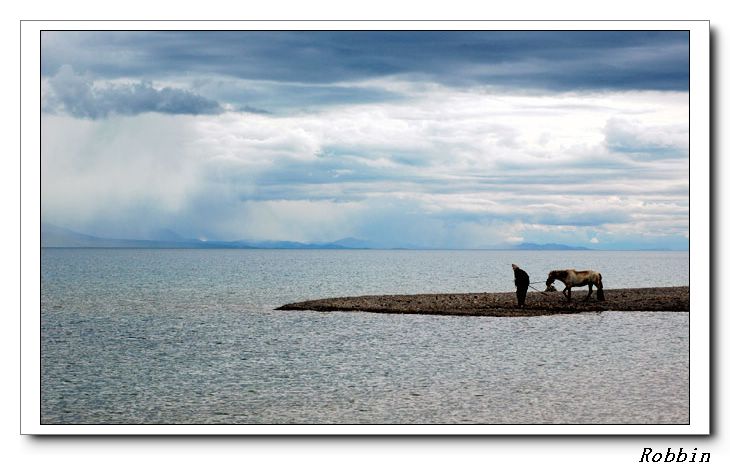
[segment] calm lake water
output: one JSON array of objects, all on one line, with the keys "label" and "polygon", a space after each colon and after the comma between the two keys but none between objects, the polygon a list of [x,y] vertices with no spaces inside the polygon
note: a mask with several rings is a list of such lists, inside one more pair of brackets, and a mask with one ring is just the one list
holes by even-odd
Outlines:
[{"label": "calm lake water", "polygon": [[535,281],[544,280],[550,269],[571,267],[600,269],[606,288],[688,285],[689,258],[686,252],[500,251],[438,251],[42,249],[41,278],[41,422],[45,424],[255,424],[358,423],[543,424],[683,424],[689,422],[689,313],[610,312],[563,316],[509,318],[274,311],[278,305],[307,299],[360,294],[513,291],[511,263],[518,263]]}]

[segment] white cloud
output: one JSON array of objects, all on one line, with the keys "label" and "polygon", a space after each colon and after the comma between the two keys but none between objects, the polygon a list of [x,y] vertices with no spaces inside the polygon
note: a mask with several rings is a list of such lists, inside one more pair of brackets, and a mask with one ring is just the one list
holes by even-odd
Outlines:
[{"label": "white cloud", "polygon": [[681,150],[687,122],[686,93],[625,92],[531,96],[475,88],[458,90],[436,85],[416,93],[414,86],[402,81],[389,85],[410,97],[396,102],[335,106],[288,116],[235,112],[211,116],[175,116],[150,114],[93,121],[48,115],[42,116],[43,219],[91,231],[100,223],[116,222],[130,230],[163,225],[189,234],[228,239],[246,238],[265,239],[332,240],[354,234],[366,238],[402,235],[426,244],[475,246],[520,240],[577,239],[586,244],[604,233],[666,235],[687,229],[687,158],[679,156],[669,160],[641,160],[610,145],[618,140],[634,145],[661,144]]}]

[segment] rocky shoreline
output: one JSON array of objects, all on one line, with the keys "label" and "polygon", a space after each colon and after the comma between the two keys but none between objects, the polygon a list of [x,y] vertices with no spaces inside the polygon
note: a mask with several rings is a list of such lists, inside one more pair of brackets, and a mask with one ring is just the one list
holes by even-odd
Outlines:
[{"label": "rocky shoreline", "polygon": [[526,307],[521,309],[516,306],[515,292],[491,293],[435,294],[400,295],[377,295],[320,299],[288,304],[277,308],[276,310],[305,310],[326,312],[335,311],[357,311],[381,313],[510,317],[517,316],[535,316],[589,312],[616,311],[637,311],[652,312],[656,311],[689,312],[689,286],[667,287],[612,289],[605,290],[605,301],[600,302],[595,300],[595,290],[590,300],[585,300],[588,291],[573,291],[572,301],[568,302],[559,291],[544,293],[532,291],[527,294]]}]

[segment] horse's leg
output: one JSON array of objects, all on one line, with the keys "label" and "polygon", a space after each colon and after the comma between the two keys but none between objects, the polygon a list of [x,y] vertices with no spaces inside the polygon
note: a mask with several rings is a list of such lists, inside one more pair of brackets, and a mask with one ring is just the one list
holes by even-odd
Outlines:
[{"label": "horse's leg", "polygon": [[571,301],[571,287],[567,286],[563,289],[563,293],[569,302]]},{"label": "horse's leg", "polygon": [[585,299],[585,300],[589,300],[593,290],[592,291],[593,285],[589,283],[588,286],[589,290],[588,294]]},{"label": "horse's leg", "polygon": [[596,284],[597,288],[597,300],[600,301],[604,301],[605,299],[604,295],[603,290],[602,280],[598,280],[600,281]]}]

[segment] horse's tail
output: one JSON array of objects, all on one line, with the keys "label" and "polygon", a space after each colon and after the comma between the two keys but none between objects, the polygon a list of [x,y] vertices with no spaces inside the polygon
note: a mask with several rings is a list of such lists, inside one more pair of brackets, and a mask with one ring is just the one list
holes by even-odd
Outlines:
[{"label": "horse's tail", "polygon": [[604,301],[605,299],[604,293],[603,290],[602,277],[600,273],[598,273],[598,278],[596,286],[597,286],[597,300],[600,301]]}]

